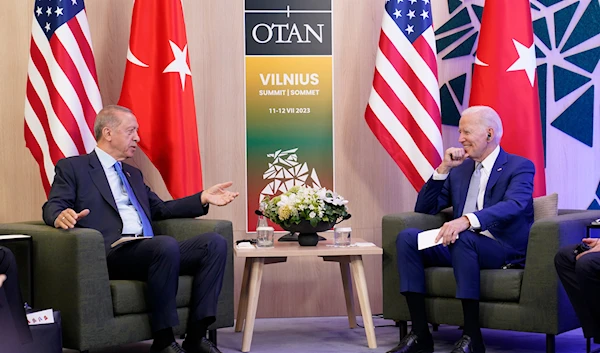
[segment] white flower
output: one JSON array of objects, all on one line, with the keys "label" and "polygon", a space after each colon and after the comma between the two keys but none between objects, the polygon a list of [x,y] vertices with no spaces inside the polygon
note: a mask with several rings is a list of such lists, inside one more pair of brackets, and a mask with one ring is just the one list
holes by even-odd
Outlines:
[{"label": "white flower", "polygon": [[310,218],[315,218],[316,217],[316,213],[313,211],[314,212],[310,212],[309,215]]}]

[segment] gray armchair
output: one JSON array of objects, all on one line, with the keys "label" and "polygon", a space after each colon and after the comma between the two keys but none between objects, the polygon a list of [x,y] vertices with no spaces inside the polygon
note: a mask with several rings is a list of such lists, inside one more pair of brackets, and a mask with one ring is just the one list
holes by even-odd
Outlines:
[{"label": "gray armchair", "polygon": [[[145,283],[140,281],[124,280],[113,281],[109,280],[102,235],[97,230],[77,228],[67,231],[55,229],[40,222],[0,224],[0,234],[24,234],[32,236],[34,253],[33,257],[34,303],[37,308],[51,308],[61,311],[64,347],[81,351],[145,340],[152,338],[148,310],[145,300]],[[168,234],[179,240],[184,240],[198,234],[209,232],[218,232],[228,241],[227,266],[225,272],[223,287],[219,299],[217,320],[209,329],[233,326],[234,319],[233,306],[233,267],[232,248],[233,234],[231,222],[219,220],[191,219],[173,219],[154,222],[153,226],[156,234]],[[192,280],[192,276],[180,276],[177,303],[180,325],[173,329],[176,335],[182,334],[186,327]]]},{"label": "gray armchair", "polygon": [[[525,269],[498,269],[481,271],[480,323],[483,328],[498,329],[542,333],[546,334],[546,353],[555,353],[555,335],[574,329],[580,326],[577,318],[557,276],[554,266],[554,256],[559,248],[565,245],[580,242],[586,234],[586,225],[600,217],[600,211],[559,210],[559,215],[535,221],[531,229],[527,252]],[[399,291],[399,276],[397,270],[395,241],[398,233],[405,228],[435,229],[451,218],[451,214],[443,212],[437,215],[429,215],[409,212],[384,216],[382,224],[383,262],[383,314],[385,318],[394,320],[399,323],[401,336],[405,335],[410,317],[406,301]],[[428,321],[435,325],[439,324],[462,325],[463,320],[461,301],[455,298],[456,285],[452,268],[431,267],[426,269],[426,304]]]}]

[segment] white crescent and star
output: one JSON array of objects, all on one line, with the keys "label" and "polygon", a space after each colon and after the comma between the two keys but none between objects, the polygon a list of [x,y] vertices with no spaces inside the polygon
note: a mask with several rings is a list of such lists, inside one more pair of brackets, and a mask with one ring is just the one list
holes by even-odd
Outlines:
[{"label": "white crescent and star", "polygon": [[[534,86],[535,74],[536,67],[535,44],[533,43],[528,47],[514,39],[512,40],[519,57],[511,65],[506,71],[509,72],[524,70],[532,87]],[[475,65],[484,66],[489,66],[489,64],[484,62],[476,55],[475,60]]]},{"label": "white crescent and star", "polygon": [[[185,88],[185,81],[187,75],[191,76],[191,71],[189,66],[187,63],[187,50],[188,48],[187,43],[182,49],[178,47],[175,43],[169,40],[170,47],[172,51],[174,57],[173,61],[168,64],[163,71],[163,73],[172,73],[170,72],[178,73],[180,77],[182,88],[183,91]],[[150,66],[143,62],[135,56],[128,46],[127,60],[134,65],[146,68]]]}]

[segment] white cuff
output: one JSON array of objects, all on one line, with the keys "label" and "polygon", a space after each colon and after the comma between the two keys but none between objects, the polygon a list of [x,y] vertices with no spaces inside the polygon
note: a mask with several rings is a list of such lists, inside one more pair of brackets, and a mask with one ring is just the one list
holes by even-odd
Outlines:
[{"label": "white cuff", "polygon": [[434,169],[433,176],[432,175],[433,180],[446,180],[449,174],[441,174],[437,172],[437,169]]},{"label": "white cuff", "polygon": [[468,218],[471,226],[470,226],[469,230],[474,230],[482,228],[480,222],[477,217],[474,213],[469,213],[464,215],[465,216]]}]

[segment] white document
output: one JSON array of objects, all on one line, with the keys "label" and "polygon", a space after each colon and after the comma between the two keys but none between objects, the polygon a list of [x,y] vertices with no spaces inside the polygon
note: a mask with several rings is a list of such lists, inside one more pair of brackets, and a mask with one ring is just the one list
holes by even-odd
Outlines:
[{"label": "white document", "polygon": [[21,239],[30,238],[30,236],[28,235],[13,234],[11,235],[0,235],[0,240],[4,240]]},{"label": "white document", "polygon": [[130,236],[124,236],[119,239],[111,244],[111,248],[113,248],[120,244],[131,241],[135,241],[139,240],[150,239],[153,237],[151,236],[140,236],[136,237]]},{"label": "white document", "polygon": [[440,229],[438,228],[439,229],[434,229],[418,233],[418,250],[422,250],[431,247],[441,244],[442,244],[443,239],[441,237],[438,242],[434,242],[439,233]]},{"label": "white document", "polygon": [[26,315],[27,317],[28,323],[30,326],[44,324],[49,324],[54,323],[53,310],[51,309],[47,309],[41,311],[30,313]]}]

